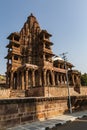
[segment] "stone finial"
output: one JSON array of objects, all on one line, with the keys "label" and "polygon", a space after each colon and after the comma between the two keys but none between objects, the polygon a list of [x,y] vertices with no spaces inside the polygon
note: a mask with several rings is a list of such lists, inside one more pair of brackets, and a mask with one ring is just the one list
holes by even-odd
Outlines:
[{"label": "stone finial", "polygon": [[33,13],[31,13],[30,16],[33,16]]}]

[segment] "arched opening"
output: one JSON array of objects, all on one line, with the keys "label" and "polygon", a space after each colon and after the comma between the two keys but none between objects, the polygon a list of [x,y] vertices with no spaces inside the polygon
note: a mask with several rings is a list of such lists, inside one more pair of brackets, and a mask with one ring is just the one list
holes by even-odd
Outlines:
[{"label": "arched opening", "polygon": [[31,87],[33,86],[32,79],[32,70],[29,70],[28,73],[28,86]]},{"label": "arched opening", "polygon": [[64,74],[62,74],[62,83],[64,86]]},{"label": "arched opening", "polygon": [[22,89],[22,72],[20,70],[19,75],[19,89]]},{"label": "arched opening", "polygon": [[58,85],[58,73],[54,73],[55,77],[55,85]]},{"label": "arched opening", "polygon": [[13,85],[13,89],[17,89],[17,73],[15,71],[14,76]]},{"label": "arched opening", "polygon": [[59,73],[59,82],[61,85],[61,75]]},{"label": "arched opening", "polygon": [[72,77],[73,76],[69,74],[69,85],[73,85]]},{"label": "arched opening", "polygon": [[35,72],[35,86],[39,86],[39,74],[37,69]]},{"label": "arched opening", "polygon": [[76,75],[74,75],[74,81],[76,84]]}]

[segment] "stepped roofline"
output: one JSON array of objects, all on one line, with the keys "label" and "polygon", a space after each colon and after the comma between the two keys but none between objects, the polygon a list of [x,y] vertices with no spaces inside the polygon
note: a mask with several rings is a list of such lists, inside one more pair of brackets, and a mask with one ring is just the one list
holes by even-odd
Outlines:
[{"label": "stepped roofline", "polygon": [[40,34],[41,35],[44,33],[50,37],[52,36],[50,33],[49,34],[47,30],[42,30]]},{"label": "stepped roofline", "polygon": [[18,32],[14,32],[10,34],[7,38],[8,39],[10,39],[14,36],[16,36],[20,38],[20,34]]}]

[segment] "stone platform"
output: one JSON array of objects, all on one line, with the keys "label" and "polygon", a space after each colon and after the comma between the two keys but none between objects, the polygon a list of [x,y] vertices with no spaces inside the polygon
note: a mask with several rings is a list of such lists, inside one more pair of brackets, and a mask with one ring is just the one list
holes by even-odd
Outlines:
[{"label": "stone platform", "polygon": [[57,126],[57,129],[59,125],[62,125],[68,122],[73,121],[78,118],[83,118],[81,117],[87,116],[87,111],[78,111],[80,112],[76,112],[71,114],[67,114],[59,116],[56,117],[45,121],[39,121],[31,123],[23,124],[25,125],[21,125],[14,127],[6,129],[9,130],[52,130],[52,128],[55,128],[53,130],[55,130]]}]

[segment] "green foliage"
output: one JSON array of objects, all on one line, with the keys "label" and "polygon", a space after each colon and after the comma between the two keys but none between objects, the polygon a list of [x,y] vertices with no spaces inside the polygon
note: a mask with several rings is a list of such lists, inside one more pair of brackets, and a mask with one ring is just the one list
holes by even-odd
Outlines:
[{"label": "green foliage", "polygon": [[6,77],[4,75],[0,75],[0,81],[2,81],[6,80]]},{"label": "green foliage", "polygon": [[83,73],[85,74],[81,75],[81,85],[83,86],[87,86],[87,73]]}]

